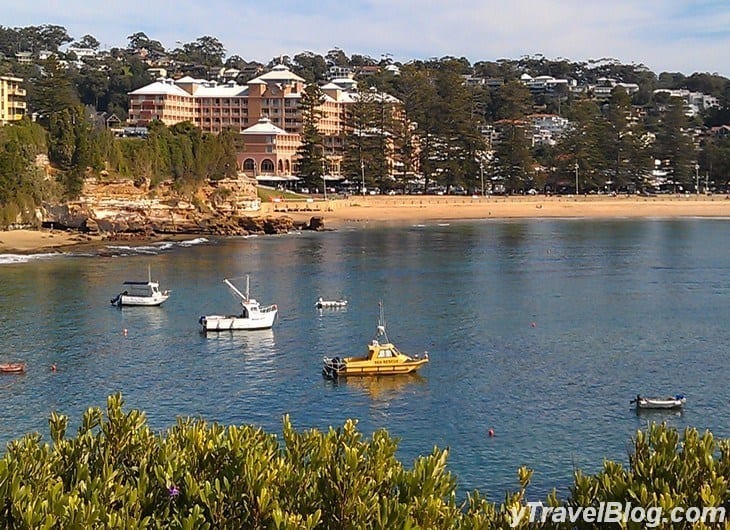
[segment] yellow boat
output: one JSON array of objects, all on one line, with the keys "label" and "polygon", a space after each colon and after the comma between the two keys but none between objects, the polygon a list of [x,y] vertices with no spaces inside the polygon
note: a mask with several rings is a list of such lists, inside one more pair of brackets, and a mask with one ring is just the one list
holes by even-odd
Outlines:
[{"label": "yellow boat", "polygon": [[387,338],[382,304],[380,304],[380,318],[375,339],[369,344],[367,354],[361,357],[323,357],[323,375],[329,378],[356,376],[395,375],[413,373],[429,361],[428,354],[424,353],[423,357],[406,355],[397,349]]}]

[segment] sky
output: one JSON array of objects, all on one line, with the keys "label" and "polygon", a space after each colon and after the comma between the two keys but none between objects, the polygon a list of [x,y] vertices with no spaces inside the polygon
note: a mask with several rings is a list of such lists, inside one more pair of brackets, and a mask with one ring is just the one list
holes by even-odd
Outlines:
[{"label": "sky", "polygon": [[574,62],[611,58],[626,64],[643,64],[654,72],[715,73],[730,78],[730,0],[506,0],[339,0],[254,2],[250,0],[105,0],[97,3],[86,0],[36,0],[24,2],[5,0],[0,26],[11,27],[47,24],[63,25],[75,40],[89,33],[101,42],[103,48],[128,46],[128,36],[141,31],[170,50],[205,35],[216,37],[230,54],[265,63],[276,57],[310,51],[322,55],[337,47],[349,57],[356,53],[379,60],[385,55],[398,62],[449,56],[466,57],[471,63],[542,55],[549,59],[564,58]]}]

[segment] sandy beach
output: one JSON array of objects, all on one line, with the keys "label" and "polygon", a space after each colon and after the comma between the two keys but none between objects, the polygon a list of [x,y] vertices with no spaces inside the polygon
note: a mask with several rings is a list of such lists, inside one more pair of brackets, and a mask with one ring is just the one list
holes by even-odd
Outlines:
[{"label": "sandy beach", "polygon": [[274,214],[288,215],[299,221],[306,221],[314,215],[322,216],[326,228],[377,223],[392,223],[489,219],[532,218],[664,218],[687,217],[730,217],[730,199],[724,195],[704,196],[673,196],[644,197],[619,195],[615,197],[607,196],[568,196],[488,197],[402,196],[370,196],[311,203],[265,204],[264,210]]},{"label": "sandy beach", "polygon": [[[307,222],[313,216],[322,216],[326,228],[338,228],[346,226],[366,226],[372,223],[417,223],[431,221],[526,218],[668,218],[691,217],[730,217],[730,197],[723,195],[704,196],[686,195],[666,195],[654,197],[620,196],[565,196],[493,197],[439,196],[360,196],[324,201],[290,201],[278,203],[264,203],[258,215],[287,215],[296,221]],[[70,246],[94,243],[93,239],[75,232],[54,230],[14,230],[0,232],[0,253],[22,253],[59,251]]]},{"label": "sandy beach", "polygon": [[14,253],[49,252],[59,251],[65,247],[87,244],[90,242],[90,238],[73,231],[47,230],[48,229],[36,230],[22,229],[18,230],[0,231],[0,253]]}]

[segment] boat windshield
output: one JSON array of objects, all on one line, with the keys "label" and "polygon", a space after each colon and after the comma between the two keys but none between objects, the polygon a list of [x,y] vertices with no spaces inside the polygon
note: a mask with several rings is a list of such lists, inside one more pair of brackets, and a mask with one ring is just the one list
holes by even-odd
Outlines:
[{"label": "boat windshield", "polygon": [[381,349],[378,354],[378,358],[390,358],[395,356],[393,351],[390,349],[384,348],[386,349]]},{"label": "boat windshield", "polygon": [[155,291],[154,287],[146,283],[136,283],[128,282],[123,285],[125,290],[129,295],[134,296],[148,296]]}]

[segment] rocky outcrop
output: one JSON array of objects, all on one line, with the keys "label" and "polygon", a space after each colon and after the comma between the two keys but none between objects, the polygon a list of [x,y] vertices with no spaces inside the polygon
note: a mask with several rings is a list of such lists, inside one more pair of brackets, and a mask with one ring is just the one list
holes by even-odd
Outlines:
[{"label": "rocky outcrop", "polygon": [[324,218],[316,216],[311,218],[307,226],[307,230],[321,231],[325,229]]},{"label": "rocky outcrop", "polygon": [[323,219],[314,217],[309,223],[296,223],[288,216],[257,216],[261,204],[256,195],[255,184],[246,178],[217,181],[196,192],[192,197],[182,197],[165,185],[150,188],[147,181],[136,185],[129,180],[100,183],[94,180],[86,181],[80,199],[61,205],[45,205],[43,214],[44,224],[107,236],[121,237],[125,234],[132,237],[147,237],[151,235],[174,234],[211,234],[224,235],[275,234],[304,229],[323,230]]}]

